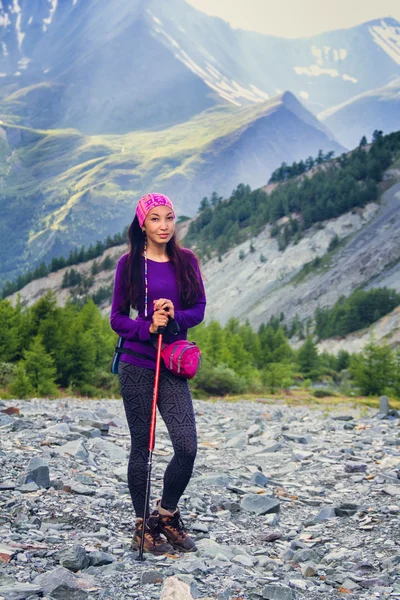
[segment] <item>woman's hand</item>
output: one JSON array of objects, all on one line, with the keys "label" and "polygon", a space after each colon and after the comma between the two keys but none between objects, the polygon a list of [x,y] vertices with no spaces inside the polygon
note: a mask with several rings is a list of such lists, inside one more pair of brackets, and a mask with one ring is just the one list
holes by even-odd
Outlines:
[{"label": "woman's hand", "polygon": [[157,300],[154,300],[153,305],[154,303],[154,311],[161,310],[167,311],[167,312],[171,319],[174,319],[174,306],[171,300],[165,298],[161,298]]},{"label": "woman's hand", "polygon": [[150,333],[158,333],[158,328],[161,327],[166,327],[168,322],[168,312],[164,310],[160,309],[162,310],[155,310],[152,317],[152,322],[150,325],[149,329]]}]

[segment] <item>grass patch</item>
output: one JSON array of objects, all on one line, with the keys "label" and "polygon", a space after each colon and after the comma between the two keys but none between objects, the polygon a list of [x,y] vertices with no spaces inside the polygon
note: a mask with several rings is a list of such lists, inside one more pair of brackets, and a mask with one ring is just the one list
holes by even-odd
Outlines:
[{"label": "grass patch", "polygon": [[330,269],[332,265],[333,258],[348,242],[349,236],[347,236],[338,242],[338,243],[334,250],[326,252],[322,257],[318,256],[311,261],[305,264],[297,274],[292,277],[288,284],[297,285],[300,283],[304,282],[309,275],[313,275],[320,274]]},{"label": "grass patch", "polygon": [[[258,402],[263,404],[272,406],[276,404],[282,404],[302,406],[308,406],[311,408],[323,408],[325,409],[343,407],[352,408],[367,407],[379,409],[380,397],[348,396],[335,392],[335,396],[327,396],[320,398],[314,396],[314,390],[306,388],[300,388],[291,390],[280,390],[274,393],[256,394],[247,394],[220,396],[211,395],[205,398],[200,398],[212,401],[223,401],[231,403],[235,403],[244,400],[252,402]],[[395,409],[400,410],[400,400],[389,398],[390,407]],[[194,394],[195,399],[197,394]]]}]

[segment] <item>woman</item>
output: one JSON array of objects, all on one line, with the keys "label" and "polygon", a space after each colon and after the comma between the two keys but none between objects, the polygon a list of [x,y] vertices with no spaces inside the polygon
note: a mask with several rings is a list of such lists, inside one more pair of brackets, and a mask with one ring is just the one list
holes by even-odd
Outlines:
[{"label": "woman", "polygon": [[[149,506],[144,507],[150,424],[156,354],[155,343],[159,327],[166,327],[173,319],[181,330],[175,335],[165,332],[162,340],[167,343],[186,338],[188,329],[203,321],[206,302],[204,287],[196,257],[191,251],[180,247],[175,236],[175,213],[171,200],[166,196],[154,193],[142,197],[137,204],[136,214],[129,228],[130,251],[119,259],[116,271],[110,321],[112,329],[125,339],[124,347],[134,353],[121,354],[118,370],[121,393],[131,436],[131,448],[128,466],[128,484],[137,519],[131,549],[137,549],[140,543],[142,527],[145,527],[144,551],[156,553],[173,552],[174,548],[184,551],[196,551],[195,544],[183,527],[178,502],[190,479],[197,450],[196,426],[192,401],[187,380],[175,376],[162,364],[160,375],[158,409],[167,427],[175,452],[165,471],[162,496],[157,502],[156,509],[150,514]],[[131,306],[139,312],[134,321],[129,316]]]}]

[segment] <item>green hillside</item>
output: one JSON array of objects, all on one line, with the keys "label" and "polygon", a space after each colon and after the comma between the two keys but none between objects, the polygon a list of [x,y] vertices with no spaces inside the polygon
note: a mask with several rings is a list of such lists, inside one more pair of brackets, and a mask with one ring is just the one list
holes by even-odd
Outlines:
[{"label": "green hillside", "polygon": [[[161,131],[137,131],[121,135],[106,135],[86,136],[76,130],[35,130],[15,124],[0,122],[0,136],[3,159],[0,174],[1,198],[0,250],[3,260],[0,285],[6,280],[12,280],[28,266],[35,267],[42,261],[68,254],[71,248],[92,242],[124,229],[137,197],[151,189],[173,194],[178,214],[194,214],[202,196],[202,186],[209,186],[213,175],[230,192],[240,175],[237,160],[246,172],[255,164],[262,181],[266,181],[272,161],[278,161],[282,153],[298,155],[304,145],[298,147],[292,142],[306,132],[313,146],[332,145],[323,127],[288,93],[268,101],[248,107],[217,107],[206,111],[187,122]],[[16,111],[21,91],[0,101],[0,110],[7,105]],[[261,131],[266,148],[261,148],[259,139]],[[275,131],[276,138],[266,136],[269,130]],[[258,162],[252,159],[259,152]]]}]

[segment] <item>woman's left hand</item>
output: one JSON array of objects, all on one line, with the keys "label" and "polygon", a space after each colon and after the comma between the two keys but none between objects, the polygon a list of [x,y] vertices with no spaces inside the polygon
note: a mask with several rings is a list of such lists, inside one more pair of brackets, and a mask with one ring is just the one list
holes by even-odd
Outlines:
[{"label": "woman's left hand", "polygon": [[154,309],[155,311],[161,309],[166,310],[171,318],[174,319],[174,306],[171,300],[165,298],[161,298],[157,300],[154,300]]}]

